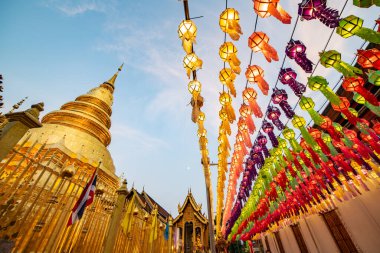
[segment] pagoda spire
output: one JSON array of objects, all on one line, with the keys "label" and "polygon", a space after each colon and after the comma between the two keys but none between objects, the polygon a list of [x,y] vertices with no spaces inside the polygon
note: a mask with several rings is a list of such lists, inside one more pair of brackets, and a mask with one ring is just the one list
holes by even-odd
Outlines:
[{"label": "pagoda spire", "polygon": [[49,112],[42,120],[42,124],[51,124],[60,125],[81,131],[92,136],[100,141],[106,147],[111,143],[111,135],[109,131],[111,125],[111,121],[110,117],[112,113],[113,95],[116,80],[119,73],[122,70],[123,64],[118,69],[118,70],[108,81],[104,82],[97,87],[92,89],[87,93],[76,98],[75,101],[69,102],[63,105],[60,110]]}]

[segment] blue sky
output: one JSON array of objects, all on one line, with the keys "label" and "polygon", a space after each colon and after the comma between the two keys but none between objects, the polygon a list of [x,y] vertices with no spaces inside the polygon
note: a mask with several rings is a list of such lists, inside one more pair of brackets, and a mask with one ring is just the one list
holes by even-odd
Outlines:
[{"label": "blue sky", "polygon": [[[4,76],[5,89],[4,94],[6,110],[23,97],[29,96],[24,109],[37,102],[45,101],[45,113],[55,109],[108,79],[123,61],[126,67],[117,80],[111,127],[112,141],[110,148],[118,174],[124,173],[131,187],[132,183],[140,191],[144,185],[146,191],[175,216],[177,212],[177,204],[183,201],[190,186],[197,200],[206,208],[204,181],[200,160],[195,126],[190,119],[191,109],[189,105],[190,95],[187,90],[187,77],[182,65],[184,54],[177,36],[177,26],[184,17],[182,2],[174,0],[157,1],[147,0],[134,1],[110,0],[106,1],[88,0],[65,1],[51,0],[41,0],[29,1],[14,0],[0,2],[0,71]],[[218,19],[225,6],[224,1],[189,0],[191,16],[205,16],[195,21],[198,27],[198,36],[195,50],[204,63],[203,69],[198,72],[198,79],[202,82],[211,161],[217,161],[217,136],[219,103],[218,98],[222,86],[218,81],[218,73],[223,65],[218,55],[219,46],[223,43],[224,35],[219,28]],[[270,43],[279,52],[280,62],[267,63],[261,54],[254,54],[253,63],[261,66],[265,72],[265,77],[272,89],[276,80],[286,44],[289,39],[296,17],[297,1],[282,0],[281,5],[293,16],[292,25],[284,25],[273,18],[259,19],[257,31],[264,31],[270,36]],[[247,46],[247,39],[253,31],[255,17],[250,0],[238,1],[229,1],[229,7],[234,7],[240,12],[241,24],[244,34],[236,45],[239,51],[238,56],[242,62],[242,74],[236,81],[238,97],[233,101],[236,112],[241,104],[241,92],[245,85],[244,71],[249,62],[250,50]],[[299,21],[293,38],[302,40],[308,48],[307,55],[316,64],[318,53],[324,47],[331,30],[317,21]],[[348,63],[353,59],[356,50],[362,43],[361,38],[344,39],[334,34],[327,49],[335,49],[342,52],[342,59]],[[342,17],[352,14],[365,18],[364,26],[372,27],[379,13],[379,8],[361,9],[353,6],[349,0]],[[326,76],[332,87],[340,77],[335,71],[318,66],[316,74]],[[298,66],[287,60],[285,66],[293,67],[299,74],[299,80],[305,82],[307,77]],[[319,106],[325,100],[317,93],[308,91]],[[330,1],[329,6],[339,9],[343,8],[344,1]],[[259,102],[265,110],[268,98],[259,93]],[[214,190],[216,186],[216,167],[212,171]],[[291,95],[288,102],[293,106],[297,100]],[[256,126],[260,126],[262,121],[255,119]],[[297,113],[304,115],[298,108]]]}]

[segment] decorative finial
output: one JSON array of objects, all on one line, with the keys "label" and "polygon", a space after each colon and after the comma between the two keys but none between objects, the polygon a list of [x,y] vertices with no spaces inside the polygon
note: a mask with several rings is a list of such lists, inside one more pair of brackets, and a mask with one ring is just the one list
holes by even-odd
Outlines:
[{"label": "decorative finial", "polygon": [[106,84],[112,87],[112,91],[113,91],[115,82],[118,75],[121,70],[122,70],[124,63],[118,68],[118,70],[108,81],[103,83],[104,84]]},{"label": "decorative finial", "polygon": [[11,111],[9,111],[9,113],[13,113],[15,111],[13,110],[19,109],[19,107],[29,98],[27,97],[26,97],[14,105],[13,106]]}]

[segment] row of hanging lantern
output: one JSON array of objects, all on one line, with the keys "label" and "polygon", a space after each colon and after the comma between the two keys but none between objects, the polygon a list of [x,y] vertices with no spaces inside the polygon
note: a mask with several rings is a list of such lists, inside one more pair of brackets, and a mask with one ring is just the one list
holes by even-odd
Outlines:
[{"label": "row of hanging lantern", "polygon": [[[253,145],[249,136],[257,130],[252,117],[261,118],[265,116],[257,102],[258,93],[254,88],[246,86],[243,94],[243,103],[239,109],[240,115],[238,123],[238,133],[236,137],[236,142],[231,164],[225,210],[223,221],[223,234],[226,235],[231,226],[235,221],[234,217],[238,216],[244,201],[249,193],[252,183],[257,175],[257,170],[260,169],[264,161],[264,157],[268,157],[269,153],[266,147],[267,138],[261,133],[261,129],[268,134],[272,141],[274,133],[272,137],[270,130],[273,126],[268,122],[263,122],[264,126],[258,130],[260,131]],[[256,28],[248,39],[248,46],[254,53],[261,52],[268,62],[279,61],[277,50],[271,46],[269,36],[263,32],[256,32]],[[254,9],[257,15],[263,18],[268,17],[272,15],[285,24],[289,24],[291,20],[290,16],[278,3],[278,1],[266,0],[259,1],[254,0]],[[267,96],[269,92],[269,85],[264,78],[264,70],[259,66],[250,64],[246,70],[245,75],[247,79],[247,84],[256,84],[263,95]],[[275,122],[280,122],[274,118],[280,114],[277,108],[273,107],[268,113]],[[238,192],[236,192],[237,182],[242,172],[243,176]],[[247,154],[248,156],[244,163],[244,158]],[[233,204],[236,195],[235,205]]]},{"label": "row of hanging lantern", "polygon": [[[305,72],[310,73],[312,69],[312,65],[311,61],[307,59],[305,53],[306,47],[299,41],[295,41],[291,40],[288,45],[286,51],[287,56],[292,59],[295,59],[299,66],[305,70]],[[301,96],[305,90],[305,86],[295,80],[296,74],[292,69],[282,69],[280,73],[280,79],[284,84],[288,84],[290,86],[297,96]],[[268,118],[271,119],[278,129],[282,130],[284,126],[278,119],[279,117],[279,110],[274,107],[268,107]],[[273,146],[277,146],[278,144],[274,134],[273,133],[273,126],[269,123],[264,121],[263,126],[270,138]],[[283,110],[288,118],[292,118],[294,114],[290,107],[285,100],[285,101],[279,104]],[[287,93],[283,90],[280,91],[276,90],[275,91],[272,97],[272,102],[277,101],[279,97],[282,98],[287,98]],[[365,36],[362,34],[361,38],[372,38],[372,42],[377,42],[373,38],[376,38],[376,36]],[[355,88],[350,88],[359,91],[361,82],[356,82]],[[378,35],[377,33],[366,30],[366,34]],[[300,5],[300,10],[303,3],[307,2],[313,2],[311,1],[304,1]],[[352,111],[350,108],[343,116]],[[330,9],[328,11],[332,12],[336,14],[337,12]],[[375,59],[371,61],[376,63],[376,58],[377,57],[371,57]],[[324,66],[329,66],[324,63],[322,58],[321,61]],[[230,219],[229,223],[229,226],[234,223]],[[233,208],[237,210],[237,214],[239,214],[239,208]],[[353,29],[347,26],[346,26],[346,30]],[[373,113],[377,113],[376,107],[374,108],[371,109],[375,109]],[[237,206],[241,206],[241,203],[237,203],[236,202]],[[376,76],[376,73],[370,73],[374,76]],[[328,65],[333,66],[333,62]],[[343,113],[348,110],[343,109]],[[268,61],[270,57],[266,57]],[[374,54],[371,51],[371,56]],[[343,27],[342,23],[339,24]],[[315,7],[319,7],[316,4]],[[281,94],[281,91],[285,94]],[[355,22],[350,22],[351,24]],[[351,87],[353,86],[351,83]]]},{"label": "row of hanging lantern", "polygon": [[[237,56],[237,49],[233,42],[227,42],[225,38],[224,43],[220,46],[219,55],[224,63],[224,67],[219,73],[219,80],[223,86],[223,90],[220,94],[219,101],[221,105],[221,108],[219,112],[219,117],[221,121],[219,128],[219,133],[218,140],[219,144],[218,149],[218,166],[217,189],[216,225],[216,232],[217,238],[221,238],[221,226],[224,195],[224,188],[228,166],[228,158],[230,154],[231,147],[228,138],[231,134],[231,129],[230,125],[236,120],[236,115],[232,103],[232,97],[236,97],[236,89],[234,84],[236,77],[241,72],[240,61]],[[238,11],[232,8],[227,8],[220,14],[219,25],[222,31],[229,36],[232,40],[237,41],[243,33],[239,23],[240,20]],[[235,143],[235,151],[238,144]],[[225,66],[227,62],[228,67]],[[227,86],[227,92],[225,89]]]},{"label": "row of hanging lantern", "polygon": [[[201,154],[203,164],[208,164],[208,145],[207,132],[204,126],[205,116],[204,112],[202,112],[201,108],[203,105],[203,98],[201,95],[201,91],[202,85],[197,79],[195,74],[198,69],[202,68],[202,61],[195,53],[193,49],[194,44],[196,41],[197,32],[197,28],[195,24],[192,20],[188,19],[181,22],[178,28],[178,35],[182,42],[182,46],[186,54],[183,60],[183,65],[186,70],[187,75],[190,80],[193,72],[192,80],[189,81],[188,86],[188,90],[192,96],[191,100],[192,110],[192,121],[197,124],[198,128],[197,133],[199,140],[199,146]],[[205,176],[209,177],[209,172],[205,170]]]},{"label": "row of hanging lantern", "polygon": [[[323,77],[315,76],[309,78],[308,85],[311,90],[319,90],[330,102],[334,110],[341,112],[346,119],[361,132],[362,141],[357,138],[356,132],[343,128],[326,117],[321,115],[314,110],[314,100],[301,95],[307,87],[297,81],[295,71],[291,69],[281,69],[279,79],[284,84],[289,85],[296,95],[300,97],[300,107],[309,113],[315,124],[320,126],[327,134],[311,128],[307,129],[305,119],[291,112],[288,117],[291,121],[294,127],[300,130],[302,137],[300,144],[296,141],[294,131],[275,121],[278,117],[272,117],[274,123],[288,141],[291,148],[288,148],[285,140],[279,137],[271,138],[273,147],[270,151],[271,157],[267,158],[246,204],[239,212],[233,213],[235,222],[229,225],[227,233],[230,240],[241,239],[246,240],[251,239],[253,235],[270,230],[278,230],[278,223],[286,225],[289,218],[296,219],[299,215],[326,210],[335,206],[333,199],[340,201],[347,198],[347,194],[353,196],[360,193],[360,189],[365,190],[369,189],[364,181],[378,178],[379,155],[378,151],[379,131],[380,124],[375,122],[371,129],[369,122],[357,117],[347,98],[338,96],[328,87],[328,83]],[[341,61],[339,52],[332,50],[320,54],[321,64],[325,67],[333,67],[345,76],[342,86],[347,91],[354,92],[354,99],[367,106],[374,114],[378,115],[379,103],[374,95],[364,88],[365,80],[357,74],[364,74],[361,70]],[[378,49],[358,50],[358,63],[364,68],[374,68],[368,72],[368,82],[378,86],[379,79],[378,62]],[[272,96],[272,102],[278,101],[281,93],[276,89]],[[307,60],[295,60],[306,72],[310,71],[305,68]],[[270,107],[267,114],[279,112]],[[368,33],[380,37],[379,33],[373,31]]]}]

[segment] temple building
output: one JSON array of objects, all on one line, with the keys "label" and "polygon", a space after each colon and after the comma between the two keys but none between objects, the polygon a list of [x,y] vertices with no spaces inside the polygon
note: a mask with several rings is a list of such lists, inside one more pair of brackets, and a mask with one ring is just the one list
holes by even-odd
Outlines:
[{"label": "temple building", "polygon": [[177,231],[179,240],[178,241],[178,247],[177,252],[180,253],[205,252],[208,252],[209,247],[208,230],[208,220],[202,212],[202,205],[198,205],[193,196],[190,189],[188,193],[185,200],[182,205],[178,205],[178,215],[173,221],[173,229]]},{"label": "temple building", "polygon": [[[107,148],[111,141],[110,126],[115,82],[122,67],[107,81],[71,102],[64,104],[60,109],[46,114],[40,122],[39,115],[43,108],[42,102],[23,112],[12,112],[3,116],[0,126],[0,251],[13,252],[132,252],[132,245],[142,238],[141,245],[147,248],[134,248],[133,252],[162,252],[155,249],[168,249],[171,242],[164,233],[171,217],[166,211],[145,192],[139,193],[134,189],[128,191],[125,181],[120,187],[120,180],[115,174],[115,167],[110,153]],[[93,203],[86,208],[82,218],[71,226],[67,225],[73,208],[85,186],[96,170],[97,178],[95,197]],[[130,224],[123,232],[122,222]],[[127,211],[133,207],[132,213]]]}]

